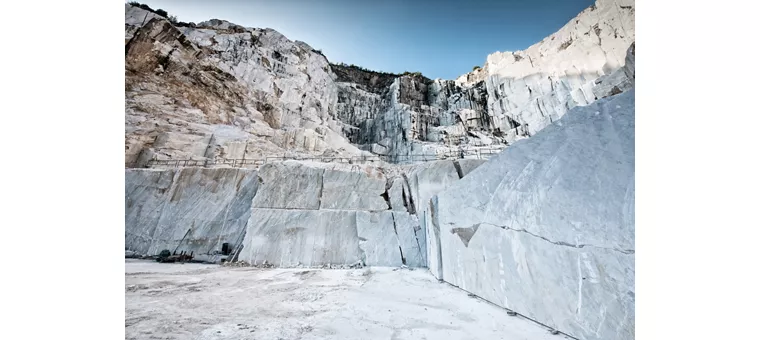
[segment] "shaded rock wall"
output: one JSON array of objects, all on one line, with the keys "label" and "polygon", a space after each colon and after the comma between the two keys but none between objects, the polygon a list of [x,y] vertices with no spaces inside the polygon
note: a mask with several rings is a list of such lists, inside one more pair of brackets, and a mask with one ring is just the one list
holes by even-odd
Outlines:
[{"label": "shaded rock wall", "polygon": [[339,265],[402,266],[427,267],[427,233],[424,222],[417,218],[424,209],[414,204],[429,199],[484,161],[442,161],[416,166],[384,169],[361,165],[346,165],[287,161],[265,164],[260,170],[187,168],[166,170],[126,170],[126,249],[139,253],[153,255],[164,249],[175,249],[186,232],[190,231],[178,250],[194,251],[196,255],[211,253],[227,243],[234,247],[243,246],[239,259],[255,265],[271,265],[281,267]]},{"label": "shaded rock wall", "polygon": [[[432,155],[456,149],[464,145],[478,146],[504,143],[500,136],[489,138],[472,131],[485,131],[481,126],[490,124],[488,116],[483,114],[487,101],[485,87],[483,83],[471,88],[465,88],[455,85],[453,81],[431,80],[418,75],[405,75],[401,76],[382,73],[382,78],[375,72],[351,68],[351,77],[338,78],[347,82],[337,82],[338,94],[338,101],[335,112],[336,118],[343,122],[343,132],[351,142],[363,149],[378,154],[392,156],[391,161],[395,163],[412,163],[411,156],[425,154]],[[428,159],[413,159],[419,161],[434,160],[435,156]],[[355,83],[348,80],[362,82]]]},{"label": "shaded rock wall", "polygon": [[240,259],[255,265],[268,264],[280,267],[366,264],[372,266],[400,266],[425,267],[424,256],[415,235],[415,228],[420,229],[416,219],[407,212],[392,211],[386,187],[387,179],[383,173],[374,168],[365,166],[343,166],[288,161],[264,165],[259,172],[261,183],[257,196],[253,199],[253,211],[250,218]]},{"label": "shaded rock wall", "polygon": [[428,228],[428,262],[431,272],[437,277],[499,305],[582,339],[634,339],[634,89],[598,101],[588,106],[574,108],[564,117],[531,138],[520,141],[424,203],[428,210],[424,214]]},{"label": "shaded rock wall", "polygon": [[251,203],[258,187],[257,172],[252,170],[238,169],[217,169],[186,168],[178,170],[146,170],[128,169],[125,173],[125,240],[127,249],[143,254],[156,254],[164,249],[174,250],[188,231],[190,230],[182,244],[180,250],[192,251],[196,254],[207,254],[221,249],[223,243],[236,244],[240,242],[251,211]]}]

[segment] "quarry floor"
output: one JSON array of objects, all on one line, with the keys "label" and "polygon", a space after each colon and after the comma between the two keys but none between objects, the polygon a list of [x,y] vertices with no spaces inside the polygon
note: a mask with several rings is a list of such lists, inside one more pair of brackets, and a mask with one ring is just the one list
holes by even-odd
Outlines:
[{"label": "quarry floor", "polygon": [[368,268],[345,270],[301,269],[265,269],[198,264],[163,264],[151,261],[127,259],[125,265],[126,317],[126,339],[267,339],[278,340],[305,339],[483,339],[566,339],[564,335],[551,335],[547,329],[520,316],[509,316],[506,311],[445,283],[440,283],[425,269]]}]

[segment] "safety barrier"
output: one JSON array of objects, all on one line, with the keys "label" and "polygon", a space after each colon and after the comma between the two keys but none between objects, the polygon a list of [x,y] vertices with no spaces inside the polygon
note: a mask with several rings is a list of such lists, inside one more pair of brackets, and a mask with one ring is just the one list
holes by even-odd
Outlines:
[{"label": "safety barrier", "polygon": [[[210,167],[223,167],[258,168],[266,163],[279,162],[288,160],[307,161],[326,163],[361,164],[378,164],[383,163],[406,164],[420,162],[450,159],[488,159],[503,150],[503,148],[493,148],[485,148],[454,150],[441,153],[431,154],[393,155],[355,156],[350,157],[328,156],[269,156],[261,158],[233,159],[218,158],[214,159],[151,159],[143,167],[147,168]],[[127,168],[139,167],[135,163],[126,164]]]}]

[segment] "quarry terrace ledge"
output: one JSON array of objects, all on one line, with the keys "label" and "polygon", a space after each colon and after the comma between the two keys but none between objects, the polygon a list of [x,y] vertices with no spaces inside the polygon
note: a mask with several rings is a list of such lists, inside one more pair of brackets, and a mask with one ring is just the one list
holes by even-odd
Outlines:
[{"label": "quarry terrace ledge", "polygon": [[220,166],[243,167],[251,167],[256,168],[270,162],[276,162],[289,160],[306,161],[312,161],[328,163],[360,164],[385,162],[390,163],[407,163],[454,159],[479,159],[486,160],[502,151],[505,147],[495,148],[483,148],[467,150],[453,150],[442,153],[432,154],[397,155],[356,156],[348,157],[320,156],[309,157],[289,156],[269,156],[262,158],[228,159],[222,158],[218,158],[214,160],[209,159],[205,160],[201,159],[152,159],[142,166],[135,162],[125,164],[126,168],[180,167],[203,167]]}]

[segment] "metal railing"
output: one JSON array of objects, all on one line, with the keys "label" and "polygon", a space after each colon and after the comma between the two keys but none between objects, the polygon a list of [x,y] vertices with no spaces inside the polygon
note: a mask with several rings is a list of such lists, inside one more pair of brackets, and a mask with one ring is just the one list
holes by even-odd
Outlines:
[{"label": "metal railing", "polygon": [[[233,159],[222,158],[201,160],[197,159],[151,159],[142,168],[155,168],[204,167],[258,168],[267,163],[280,162],[288,160],[307,161],[326,163],[361,164],[390,163],[401,164],[450,159],[487,159],[502,151],[505,147],[452,150],[440,153],[430,154],[390,155],[358,156],[347,157],[325,156],[269,156],[261,158]],[[135,168],[139,166],[135,163],[127,163],[126,168]]]}]

